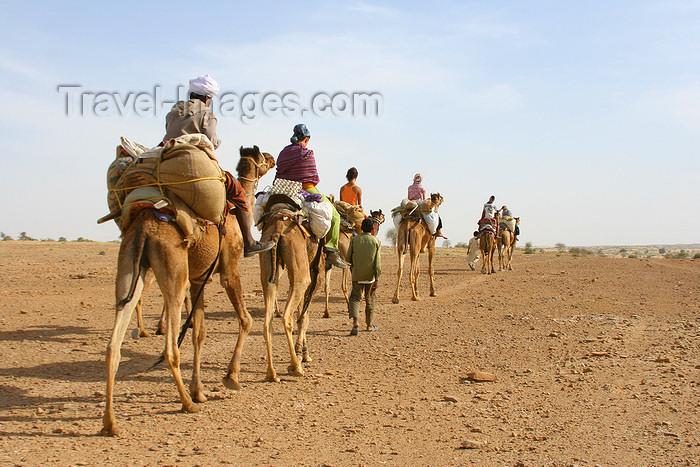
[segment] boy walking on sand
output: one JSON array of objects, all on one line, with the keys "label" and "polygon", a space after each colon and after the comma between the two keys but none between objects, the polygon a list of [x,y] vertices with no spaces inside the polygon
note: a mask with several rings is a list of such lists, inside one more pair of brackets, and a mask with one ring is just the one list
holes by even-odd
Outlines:
[{"label": "boy walking on sand", "polygon": [[377,331],[377,326],[373,324],[374,312],[374,297],[378,284],[378,279],[381,273],[381,242],[372,233],[374,226],[372,219],[366,218],[362,223],[362,233],[352,238],[345,259],[352,267],[352,289],[349,300],[349,318],[353,319],[353,327],[349,335],[358,335],[358,318],[361,299],[364,291],[366,304],[365,312],[367,331]]}]

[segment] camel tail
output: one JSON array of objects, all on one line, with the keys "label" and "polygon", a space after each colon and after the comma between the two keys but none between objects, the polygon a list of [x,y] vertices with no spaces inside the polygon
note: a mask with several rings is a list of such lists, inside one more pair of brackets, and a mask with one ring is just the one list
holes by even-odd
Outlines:
[{"label": "camel tail", "polygon": [[118,302],[116,306],[116,310],[121,310],[133,299],[138,279],[141,274],[142,269],[144,265],[142,264],[145,260],[143,253],[146,248],[148,238],[145,231],[142,230],[137,233],[134,240],[129,247],[132,251],[132,264],[131,281],[127,296]]},{"label": "camel tail", "polygon": [[279,249],[278,251],[279,242],[281,234],[276,232],[270,240],[275,242],[275,246],[272,247],[269,251],[271,267],[270,276],[268,279],[268,283],[277,283],[277,275],[279,259],[278,256]]}]

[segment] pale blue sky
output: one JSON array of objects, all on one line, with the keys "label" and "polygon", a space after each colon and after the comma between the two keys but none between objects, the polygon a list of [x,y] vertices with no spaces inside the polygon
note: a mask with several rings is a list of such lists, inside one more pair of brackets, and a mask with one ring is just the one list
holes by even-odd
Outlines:
[{"label": "pale blue sky", "polygon": [[544,246],[562,242],[570,246],[699,243],[700,167],[700,1],[319,2],[121,2],[108,5],[96,2],[6,2],[0,21],[0,101],[6,105],[0,121],[7,144],[0,153],[0,231],[16,237],[22,230],[37,238],[79,237],[111,241],[119,236],[114,224],[96,225],[96,219],[107,213],[105,175],[121,135],[150,146],[162,139],[164,117],[66,116],[57,84],[79,84],[89,91],[139,92],[161,85],[166,99],[174,97],[176,86],[202,73],[210,73],[227,92],[296,92],[303,100],[318,92],[380,92],[385,100],[382,117],[261,117],[248,124],[235,117],[219,117],[220,158],[223,169],[234,170],[239,146],[255,144],[276,156],[287,143],[293,125],[303,120],[311,130],[323,191],[337,194],[349,166],[357,166],[366,208],[389,210],[403,198],[415,172],[423,173],[425,187],[446,197],[440,212],[452,244],[468,239],[490,193],[522,218],[522,241]]}]

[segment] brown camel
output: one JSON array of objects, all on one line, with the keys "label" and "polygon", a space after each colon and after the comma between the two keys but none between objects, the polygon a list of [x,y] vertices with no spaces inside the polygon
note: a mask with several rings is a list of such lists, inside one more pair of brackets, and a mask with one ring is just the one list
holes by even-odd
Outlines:
[{"label": "brown camel", "polygon": [[496,247],[496,237],[494,232],[489,229],[481,229],[479,235],[479,240],[480,252],[482,259],[482,273],[489,273],[487,274],[495,273],[493,254]]},{"label": "brown camel", "polygon": [[[229,214],[220,232],[215,225],[207,225],[201,239],[188,248],[180,230],[174,222],[164,222],[155,218],[151,209],[144,209],[137,215],[124,233],[119,253],[115,292],[117,303],[114,327],[106,352],[107,380],[105,409],[101,434],[116,435],[120,432],[116,424],[113,405],[114,381],[121,356],[121,345],[133,311],[139,301],[144,285],[147,269],[152,269],[164,298],[166,331],[164,356],[174,376],[183,410],[187,412],[199,412],[198,402],[206,402],[200,377],[201,351],[206,334],[204,322],[203,296],[196,297],[203,286],[208,270],[214,265],[213,272],[220,274],[220,281],[233,305],[239,319],[239,335],[223,384],[230,389],[239,389],[239,376],[242,347],[252,325],[252,319],[244,303],[238,266],[243,250],[243,239],[235,217]],[[180,320],[180,311],[189,282],[194,303],[193,318],[193,371],[188,393],[184,385],[180,370],[180,360],[177,342]],[[241,148],[241,157],[237,169],[242,184],[247,193],[252,192],[258,179],[274,166],[274,158],[255,147],[251,149]]]},{"label": "brown camel", "polygon": [[[318,253],[319,243],[304,227],[299,225],[297,215],[286,202],[275,202],[271,200],[264,216],[261,241],[274,241],[277,245],[270,250],[259,254],[261,280],[263,291],[265,307],[264,335],[267,349],[267,368],[266,381],[280,382],[272,363],[272,321],[277,301],[279,269],[286,266],[289,283],[289,289],[287,301],[282,315],[282,319],[290,355],[289,375],[302,376],[304,372],[300,361],[311,362],[306,341],[306,333],[308,326],[308,314],[301,306],[308,288],[312,281],[310,268],[311,260]],[[301,309],[300,315],[297,320],[298,334],[296,347],[292,339],[294,312]]]},{"label": "brown camel", "polygon": [[[435,296],[433,260],[435,253],[435,245],[436,237],[431,234],[424,220],[419,216],[405,216],[401,222],[397,236],[397,251],[398,257],[397,284],[392,303],[399,303],[399,292],[403,269],[404,256],[407,250],[410,252],[410,273],[409,277],[412,294],[412,300],[416,301],[420,300],[417,291],[417,282],[420,271],[420,265],[419,254],[428,250],[428,272],[430,287],[430,296]],[[432,193],[431,200],[436,211],[445,199],[438,193]]]},{"label": "brown camel", "polygon": [[[323,318],[330,318],[329,308],[330,284],[332,268],[330,264],[326,264],[325,269],[324,287],[325,299],[325,309]],[[339,249],[342,258],[345,258],[353,233],[341,225],[339,240]],[[376,211],[370,211],[370,218],[373,219],[375,226],[374,235],[378,235],[379,227],[386,219],[381,209]],[[341,288],[347,305],[349,299],[347,281],[350,269],[346,268],[341,270]]]},{"label": "brown camel", "polygon": [[[499,271],[505,268],[512,271],[512,258],[515,248],[516,238],[513,232],[512,232],[506,228],[501,228],[498,235],[497,242],[499,261]],[[516,222],[516,226],[519,225],[519,218],[514,218]],[[504,254],[505,256],[505,264],[504,261]]]}]

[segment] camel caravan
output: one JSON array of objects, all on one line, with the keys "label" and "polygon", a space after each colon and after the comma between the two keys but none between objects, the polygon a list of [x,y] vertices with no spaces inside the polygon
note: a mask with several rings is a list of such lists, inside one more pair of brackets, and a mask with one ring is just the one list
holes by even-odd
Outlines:
[{"label": "camel caravan", "polygon": [[[282,319],[290,360],[288,374],[300,377],[304,374],[302,363],[311,361],[307,332],[309,324],[308,306],[313,297],[321,270],[325,277],[325,317],[330,317],[329,300],[332,267],[342,270],[341,287],[354,325],[349,335],[358,335],[359,302],[364,294],[367,331],[377,330],[373,320],[374,295],[381,271],[380,260],[381,243],[376,236],[385,217],[381,209],[366,214],[361,206],[362,190],[355,184],[357,169],[350,169],[338,201],[316,189],[319,179],[313,151],[308,147],[310,132],[304,124],[295,125],[289,145],[282,149],[277,159],[256,147],[241,147],[235,176],[221,168],[215,152],[221,143],[216,134],[217,120],[209,107],[220,86],[211,77],[204,75],[190,81],[189,100],[177,102],[166,118],[166,135],[156,147],[148,148],[123,137],[107,173],[109,213],[97,222],[115,221],[121,232],[115,287],[116,311],[112,333],[106,351],[106,401],[101,434],[111,436],[119,434],[114,407],[115,378],[121,358],[121,347],[134,310],[137,314],[138,329],[135,337],[151,335],[144,328],[140,304],[143,292],[155,279],[165,302],[158,328],[165,337],[164,359],[172,372],[184,413],[200,411],[198,404],[206,401],[201,378],[201,355],[206,333],[204,314],[204,289],[211,276],[217,274],[237,315],[239,331],[234,351],[223,379],[225,387],[239,391],[242,349],[254,323],[244,301],[239,268],[240,257],[258,256],[265,311],[263,330],[267,352],[266,381],[279,382],[272,358],[272,322],[276,311]],[[398,303],[404,253],[410,252],[410,282],[413,301],[419,299],[416,285],[420,271],[419,255],[427,251],[430,295],[435,296],[433,259],[437,237],[444,237],[438,209],[445,199],[437,192],[428,196],[417,173],[405,199],[391,213],[398,234],[397,249],[399,263],[393,303]],[[510,268],[519,218],[502,218],[504,229],[485,227],[480,236],[485,267],[497,244],[504,250],[506,267]],[[192,377],[187,388],[181,375],[179,347],[191,326],[193,345]],[[280,314],[278,303],[278,284],[282,268],[287,270],[289,288],[285,308]],[[258,191],[259,180],[275,168],[274,183]],[[352,292],[348,294],[347,279],[352,265]],[[261,240],[256,241],[250,232],[257,227]],[[182,304],[188,316],[181,327]]]}]

